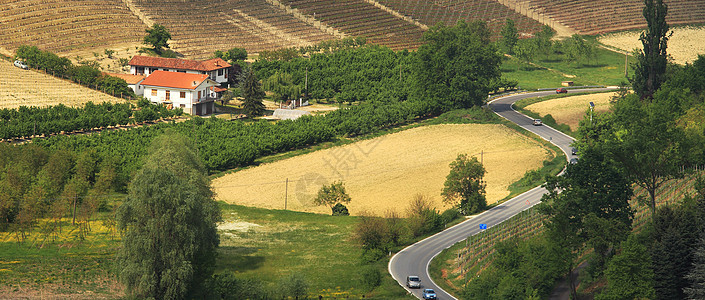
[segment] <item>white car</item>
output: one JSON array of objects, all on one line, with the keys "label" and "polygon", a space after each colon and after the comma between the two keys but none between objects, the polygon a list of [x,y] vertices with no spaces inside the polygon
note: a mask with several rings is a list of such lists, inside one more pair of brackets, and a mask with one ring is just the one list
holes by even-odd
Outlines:
[{"label": "white car", "polygon": [[17,60],[14,62],[14,66],[19,67],[17,68],[26,69],[24,70],[28,69],[28,66],[23,62],[19,60]]},{"label": "white car", "polygon": [[412,288],[420,288],[421,286],[421,281],[419,277],[417,276],[407,276],[407,287]]}]

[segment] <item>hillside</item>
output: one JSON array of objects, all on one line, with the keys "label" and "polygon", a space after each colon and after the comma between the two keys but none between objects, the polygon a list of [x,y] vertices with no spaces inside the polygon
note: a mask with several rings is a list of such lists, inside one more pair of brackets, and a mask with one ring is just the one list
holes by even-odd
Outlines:
[{"label": "hillside", "polygon": [[0,8],[0,53],[9,54],[22,44],[30,45],[64,55],[68,55],[77,50],[98,49],[102,52],[102,48],[128,45],[139,45],[144,34],[146,27],[128,8],[121,0],[4,0]]},{"label": "hillside", "polygon": [[42,106],[63,104],[67,106],[81,106],[90,100],[95,103],[110,102],[124,102],[125,100],[73,83],[67,80],[60,79],[55,77],[31,70],[23,70],[13,66],[11,62],[4,61],[0,61],[0,103],[0,108],[17,108],[21,106]]},{"label": "hillside", "polygon": [[265,50],[272,50],[280,48],[295,47],[310,45],[325,40],[334,39],[334,36],[310,25],[283,10],[268,3],[263,0],[230,0],[214,2],[206,2],[198,1],[186,2],[178,0],[133,0],[135,6],[153,22],[164,25],[170,30],[172,37],[171,45],[177,51],[189,58],[200,59],[209,57],[217,50],[225,50],[235,47],[245,48],[250,53],[256,53]]}]

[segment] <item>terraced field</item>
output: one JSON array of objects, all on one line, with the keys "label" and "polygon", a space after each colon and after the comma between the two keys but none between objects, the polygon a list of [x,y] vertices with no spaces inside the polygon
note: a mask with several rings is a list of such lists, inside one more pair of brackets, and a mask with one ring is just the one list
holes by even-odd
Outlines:
[{"label": "terraced field", "polygon": [[81,106],[90,100],[95,103],[110,102],[124,102],[125,100],[84,87],[66,80],[59,79],[55,77],[34,71],[30,70],[23,70],[13,66],[12,63],[5,61],[0,61],[0,103],[0,108],[16,108],[22,106],[45,106],[63,104],[69,106]]},{"label": "terraced field", "polygon": [[0,50],[6,54],[11,53],[19,46],[24,44],[37,46],[42,49],[62,54],[68,54],[78,50],[99,48],[101,52],[103,48],[114,47],[118,45],[140,45],[146,25],[133,14],[121,0],[3,0],[0,6]]},{"label": "terraced field", "polygon": [[507,187],[522,177],[526,171],[540,168],[544,159],[552,158],[554,153],[532,140],[502,125],[439,125],[419,127],[352,144],[319,151],[232,173],[213,180],[212,185],[217,194],[217,200],[248,206],[283,209],[286,201],[289,210],[323,213],[330,213],[330,208],[314,206],[312,202],[321,185],[337,180],[343,180],[352,199],[348,207],[351,214],[357,215],[365,211],[382,216],[389,209],[402,213],[416,194],[427,195],[438,209],[444,208],[440,195],[450,164],[461,152],[480,158],[483,151],[482,159],[487,171],[485,178],[488,204],[502,199],[509,194]]},{"label": "terraced field", "polygon": [[169,0],[134,0],[135,5],[154,22],[164,25],[170,30],[172,37],[172,48],[191,59],[202,59],[210,57],[217,50],[225,50],[235,47],[245,48],[250,53],[255,53],[266,50],[310,45],[325,40],[334,39],[334,36],[305,23],[285,11],[262,0],[230,0],[214,2]]}]

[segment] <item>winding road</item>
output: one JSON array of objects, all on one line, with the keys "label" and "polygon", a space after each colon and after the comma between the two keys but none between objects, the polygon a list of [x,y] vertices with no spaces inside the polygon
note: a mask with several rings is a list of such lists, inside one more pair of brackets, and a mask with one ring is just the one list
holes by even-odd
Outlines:
[{"label": "winding road", "polygon": [[[390,260],[388,270],[394,279],[410,293],[418,298],[422,298],[422,289],[431,288],[436,291],[438,299],[457,299],[433,283],[428,272],[428,268],[432,259],[442,251],[461,241],[480,232],[479,225],[486,224],[490,228],[539,203],[542,196],[546,191],[540,187],[536,187],[472,218],[407,247],[395,254]],[[566,155],[567,159],[571,158],[570,146],[574,140],[570,137],[548,126],[533,126],[533,120],[526,116],[515,111],[511,106],[518,100],[555,94],[555,90],[527,93],[506,96],[494,100],[488,105],[496,114],[549,141],[560,148]],[[421,279],[422,287],[418,289],[410,289],[406,287],[406,279],[407,275],[418,275]],[[590,91],[605,91],[613,88],[600,88],[598,89],[585,89],[571,90],[571,93]]]}]

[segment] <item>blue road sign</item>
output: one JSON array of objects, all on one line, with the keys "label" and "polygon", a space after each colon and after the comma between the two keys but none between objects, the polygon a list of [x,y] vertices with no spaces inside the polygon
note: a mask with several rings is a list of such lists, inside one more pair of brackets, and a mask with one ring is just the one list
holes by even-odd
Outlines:
[{"label": "blue road sign", "polygon": [[483,230],[487,229],[487,225],[485,224],[480,224],[479,226],[481,230]]}]

